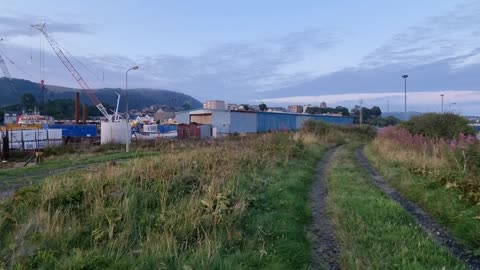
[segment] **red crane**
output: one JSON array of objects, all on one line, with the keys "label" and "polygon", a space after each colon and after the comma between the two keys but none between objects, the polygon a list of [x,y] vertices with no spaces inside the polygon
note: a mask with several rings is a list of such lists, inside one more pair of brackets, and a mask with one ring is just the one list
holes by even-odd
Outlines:
[{"label": "red crane", "polygon": [[114,119],[113,115],[110,115],[107,110],[100,101],[95,94],[73,65],[68,59],[65,54],[62,50],[57,42],[50,36],[49,36],[45,30],[45,23],[40,25],[32,25],[30,26],[40,31],[44,36],[58,57],[64,65],[80,86],[81,88],[85,90],[87,95],[100,112],[106,117],[109,122],[113,121]]}]

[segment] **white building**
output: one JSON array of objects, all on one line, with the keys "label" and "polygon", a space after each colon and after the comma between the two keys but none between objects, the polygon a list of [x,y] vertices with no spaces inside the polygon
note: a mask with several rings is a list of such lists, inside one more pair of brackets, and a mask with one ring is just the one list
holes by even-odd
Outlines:
[{"label": "white building", "polygon": [[219,110],[223,110],[227,109],[225,102],[226,101],[218,100],[208,100],[210,101],[206,101],[203,105],[203,108],[206,109]]}]

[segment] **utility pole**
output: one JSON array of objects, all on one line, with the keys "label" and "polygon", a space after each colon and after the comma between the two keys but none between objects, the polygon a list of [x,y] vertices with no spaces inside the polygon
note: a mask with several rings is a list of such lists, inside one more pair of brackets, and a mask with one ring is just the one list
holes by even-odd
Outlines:
[{"label": "utility pole", "polygon": [[128,101],[128,72],[131,70],[136,70],[140,67],[138,66],[133,66],[126,71],[126,79],[125,81],[126,85],[125,89],[126,93],[126,151],[128,154],[129,150],[129,146],[131,137],[131,133],[129,127],[129,120]]},{"label": "utility pole", "polygon": [[407,113],[407,82],[408,74],[407,76],[406,74],[401,77],[404,78],[404,89],[405,93],[404,100],[404,112]]}]

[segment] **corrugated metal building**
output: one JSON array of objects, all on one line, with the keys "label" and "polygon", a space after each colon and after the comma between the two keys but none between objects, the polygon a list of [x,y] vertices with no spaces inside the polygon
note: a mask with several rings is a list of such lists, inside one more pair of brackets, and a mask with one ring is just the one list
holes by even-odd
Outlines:
[{"label": "corrugated metal building", "polygon": [[279,130],[296,130],[300,129],[305,121],[312,119],[340,125],[344,125],[353,124],[353,117],[334,116],[314,115],[289,113],[267,112],[235,111],[221,110],[191,110],[187,111],[177,112],[175,118],[178,123],[188,124],[192,123],[205,124],[211,124],[218,134],[239,133],[248,133],[263,132]]}]

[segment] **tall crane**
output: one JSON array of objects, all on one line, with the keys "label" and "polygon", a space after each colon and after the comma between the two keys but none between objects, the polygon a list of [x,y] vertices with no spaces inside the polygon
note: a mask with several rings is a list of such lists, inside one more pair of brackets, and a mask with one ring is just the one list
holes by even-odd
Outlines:
[{"label": "tall crane", "polygon": [[58,43],[50,36],[48,34],[45,30],[45,23],[38,25],[32,25],[30,26],[40,31],[46,39],[58,57],[80,86],[81,88],[85,90],[87,95],[100,112],[107,118],[107,121],[111,122],[115,120],[114,116],[109,114],[107,110],[97,97],[93,90],[89,86],[73,65],[66,56],[62,49],[60,47]]},{"label": "tall crane", "polygon": [[[12,91],[15,95],[18,95],[18,92],[16,87],[12,79],[11,75],[4,59],[2,55],[2,53],[0,53],[0,68],[2,71],[4,75],[4,76],[8,81],[10,85],[10,87]],[[1,37],[0,42],[4,40]]]}]

